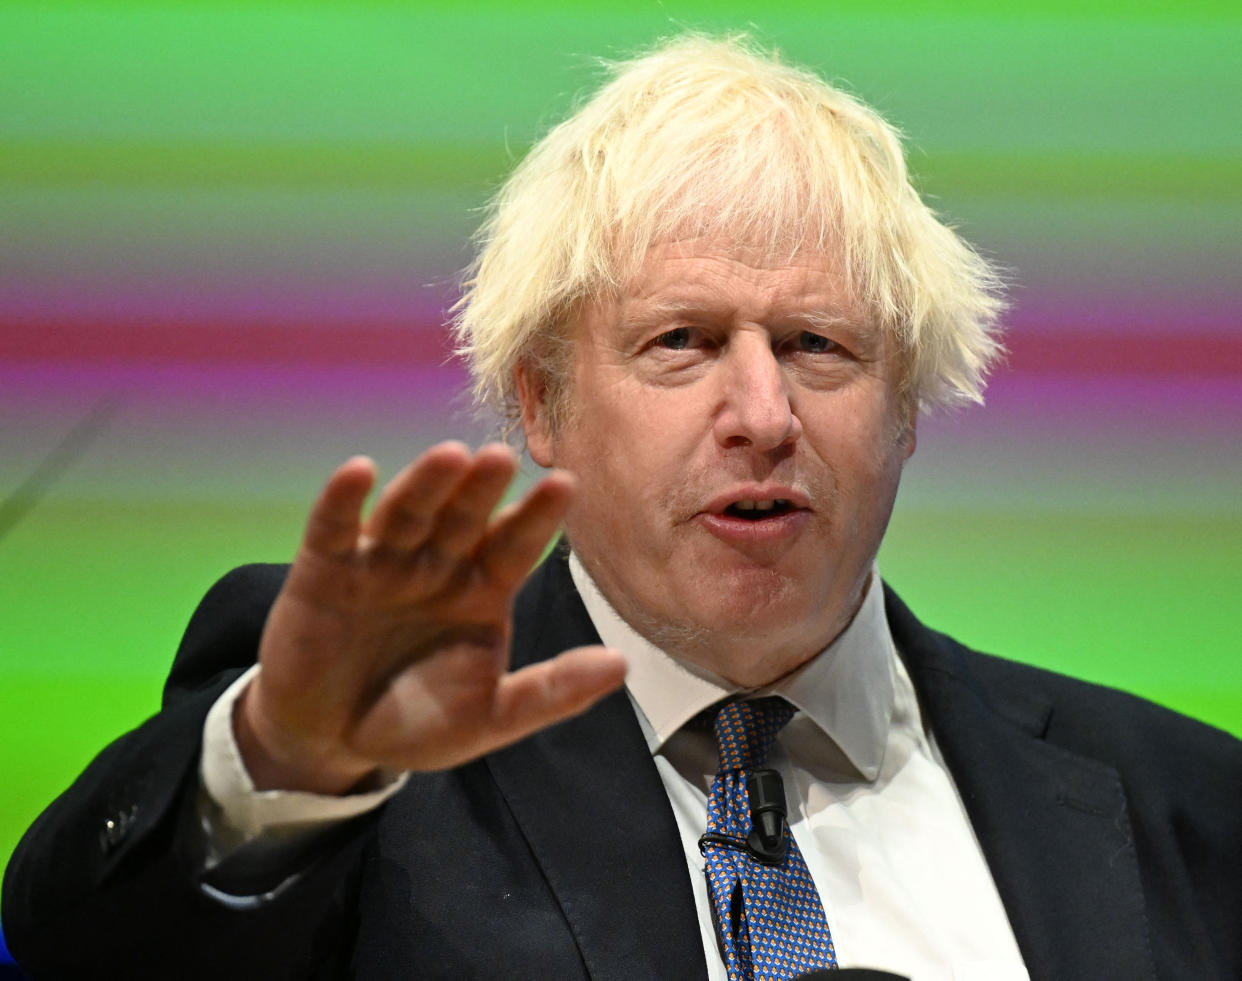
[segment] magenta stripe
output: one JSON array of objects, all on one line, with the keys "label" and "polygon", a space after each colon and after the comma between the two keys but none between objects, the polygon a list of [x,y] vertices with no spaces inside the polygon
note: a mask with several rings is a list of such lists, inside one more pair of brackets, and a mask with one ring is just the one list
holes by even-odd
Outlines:
[{"label": "magenta stripe", "polygon": [[[163,363],[214,365],[293,365],[334,367],[403,366],[433,368],[451,362],[451,340],[444,326],[429,320],[348,324],[183,322],[83,322],[57,321],[0,323],[0,358],[8,362],[55,361],[98,364]],[[1068,330],[1050,328],[1013,330],[1005,339],[1008,355],[998,374],[1212,378],[1242,378],[1242,332],[1215,329],[1143,330]]]},{"label": "magenta stripe", "polygon": [[203,364],[266,365],[292,364],[336,366],[403,365],[436,366],[451,360],[451,341],[445,328],[433,323],[294,324],[290,323],[149,322],[83,323],[65,320],[0,325],[0,357],[13,360],[55,360],[87,362],[173,362]]}]

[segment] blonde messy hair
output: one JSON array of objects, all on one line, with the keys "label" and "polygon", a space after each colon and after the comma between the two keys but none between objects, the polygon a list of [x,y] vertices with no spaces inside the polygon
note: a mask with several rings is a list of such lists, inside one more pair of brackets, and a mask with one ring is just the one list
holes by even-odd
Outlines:
[{"label": "blonde messy hair", "polygon": [[479,252],[456,310],[457,349],[469,360],[477,403],[498,408],[512,424],[517,416],[516,370],[523,363],[537,371],[556,426],[566,411],[571,327],[583,302],[620,295],[654,243],[711,236],[784,255],[807,251],[840,256],[847,281],[879,326],[893,333],[901,353],[903,393],[925,410],[941,404],[982,400],[983,376],[999,351],[996,321],[1003,307],[995,271],[924,204],[910,184],[898,134],[871,109],[807,71],[782,64],[741,39],[688,36],[664,44],[645,56],[612,65],[612,80],[533,148],[496,195],[478,236]]}]

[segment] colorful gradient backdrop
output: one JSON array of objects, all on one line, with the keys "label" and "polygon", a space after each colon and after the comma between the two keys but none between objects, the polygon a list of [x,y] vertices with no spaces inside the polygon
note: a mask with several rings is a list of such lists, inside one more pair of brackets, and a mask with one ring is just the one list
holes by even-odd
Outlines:
[{"label": "colorful gradient backdrop", "polygon": [[1239,627],[1242,459],[1242,20],[1235,6],[1058,3],[876,5],[872,2],[735,4],[641,0],[607,5],[336,3],[3,4],[0,8],[0,680],[0,862],[30,821],[108,739],[155,709],[162,677],[195,600],[230,565],[290,557],[304,510],[322,478],[341,458],[365,450],[389,472],[443,436],[486,437],[488,427],[472,420],[441,327],[479,206],[512,162],[595,76],[593,57],[623,53],[682,28],[743,29],[851,87],[903,126],[920,186],[972,241],[1007,268],[1013,287],[1009,361],[994,379],[987,408],[925,421],[881,562],[885,573],[924,619],[978,646],[1139,692],[1242,734],[1242,631]]}]

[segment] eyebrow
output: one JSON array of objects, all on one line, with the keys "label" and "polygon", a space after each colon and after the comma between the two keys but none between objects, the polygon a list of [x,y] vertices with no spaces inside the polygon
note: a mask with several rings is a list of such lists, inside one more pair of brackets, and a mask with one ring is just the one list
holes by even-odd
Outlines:
[{"label": "eyebrow", "polygon": [[810,312],[805,314],[795,315],[789,319],[805,321],[809,326],[821,329],[845,329],[856,332],[873,330],[874,326],[870,321],[840,314],[820,312]]},{"label": "eyebrow", "polygon": [[[709,302],[694,300],[671,300],[644,307],[633,314],[622,316],[620,323],[623,328],[635,330],[651,327],[671,319],[687,318],[692,319],[696,316],[716,317],[732,315],[733,307],[715,306]],[[855,333],[871,330],[873,326],[869,321],[837,312],[818,310],[790,312],[772,319],[775,324],[803,324],[809,329],[819,330],[844,329]]]},{"label": "eyebrow", "polygon": [[712,312],[711,306],[705,302],[684,300],[660,302],[650,306],[644,306],[639,312],[622,317],[622,324],[626,326],[641,327],[650,326],[666,320],[682,316],[711,314],[716,315],[723,311],[723,307]]}]

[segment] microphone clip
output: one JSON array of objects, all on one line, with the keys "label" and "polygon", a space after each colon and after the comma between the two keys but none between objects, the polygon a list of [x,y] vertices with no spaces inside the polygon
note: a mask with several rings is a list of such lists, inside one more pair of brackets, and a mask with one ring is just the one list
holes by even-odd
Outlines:
[{"label": "microphone clip", "polygon": [[708,846],[726,847],[747,853],[762,864],[774,866],[784,863],[788,848],[787,810],[782,780],[777,770],[759,769],[748,774],[746,783],[751,821],[751,831],[745,840],[715,833],[708,833],[701,836],[698,842],[700,852],[705,854]]}]

